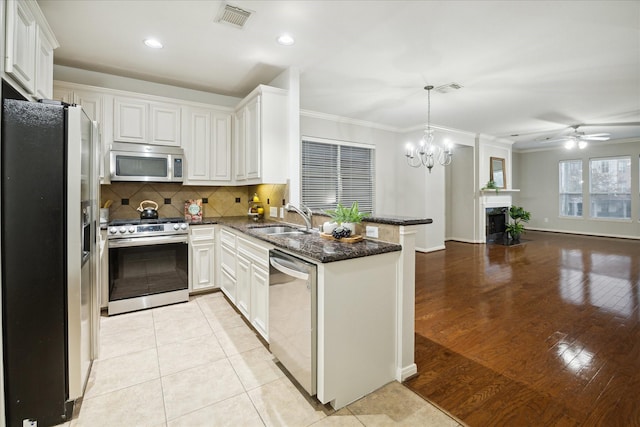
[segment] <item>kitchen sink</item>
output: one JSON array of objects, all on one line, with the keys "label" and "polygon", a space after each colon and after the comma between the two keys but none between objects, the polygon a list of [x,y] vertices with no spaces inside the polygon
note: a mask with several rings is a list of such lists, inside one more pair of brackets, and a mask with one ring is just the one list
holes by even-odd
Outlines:
[{"label": "kitchen sink", "polygon": [[302,229],[290,226],[270,226],[266,227],[254,227],[250,229],[257,233],[268,235],[300,235],[309,234],[309,232]]}]

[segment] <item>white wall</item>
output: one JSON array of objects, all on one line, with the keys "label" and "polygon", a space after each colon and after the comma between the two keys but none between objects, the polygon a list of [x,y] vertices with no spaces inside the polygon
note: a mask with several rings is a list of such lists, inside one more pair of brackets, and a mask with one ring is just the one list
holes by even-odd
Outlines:
[{"label": "white wall", "polygon": [[[376,215],[392,214],[399,215],[395,205],[395,199],[397,195],[396,180],[396,167],[395,161],[402,153],[401,149],[395,150],[397,134],[391,130],[382,128],[376,128],[363,123],[348,121],[334,116],[302,111],[300,121],[300,132],[302,137],[313,137],[367,144],[375,147],[375,163],[376,173],[375,206],[374,211]],[[291,181],[299,180],[299,172],[297,177],[292,174]],[[289,198],[293,198],[292,193]]]},{"label": "white wall", "polygon": [[[640,139],[632,142],[620,143],[609,141],[599,145],[593,144],[583,150],[567,150],[563,148],[540,151],[522,152],[516,154],[519,166],[516,172],[516,180],[519,184],[521,191],[517,197],[518,203],[532,214],[527,228],[533,229],[619,237],[640,238],[640,198],[639,177]],[[583,190],[584,203],[588,205],[588,167],[590,158],[609,157],[615,156],[631,156],[631,195],[632,199],[631,220],[616,220],[581,218],[560,218],[559,213],[559,170],[558,161],[583,159],[583,175],[585,179]]]},{"label": "white wall", "polygon": [[475,216],[477,215],[477,186],[474,147],[458,145],[455,151],[455,160],[446,169],[446,240],[454,240],[466,242],[474,242],[476,232],[475,227],[477,223]]},{"label": "white wall", "polygon": [[235,107],[242,98],[239,98],[200,91],[124,77],[86,70],[58,65],[54,65],[54,80],[127,91],[167,97],[228,107]]},{"label": "white wall", "polygon": [[[301,154],[300,139],[300,76],[298,68],[293,67],[288,69],[273,80],[268,85],[288,90],[289,110],[288,124],[289,128],[288,132],[289,138],[289,150],[288,154],[289,160],[289,171],[292,171],[292,175],[299,175]],[[299,207],[301,200],[300,194],[301,190],[300,179],[289,179],[289,202]]]}]

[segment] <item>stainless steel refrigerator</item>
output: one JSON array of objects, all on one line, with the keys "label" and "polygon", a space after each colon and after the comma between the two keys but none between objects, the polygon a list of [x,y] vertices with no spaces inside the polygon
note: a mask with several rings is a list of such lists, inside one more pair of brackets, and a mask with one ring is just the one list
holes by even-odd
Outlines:
[{"label": "stainless steel refrigerator", "polygon": [[92,359],[92,329],[97,321],[92,283],[96,261],[96,236],[98,220],[93,157],[93,135],[96,128],[79,106],[3,99],[1,155],[1,196],[0,217],[3,357],[6,426],[17,426],[36,421],[38,426],[55,425],[71,419],[75,400],[83,394]]}]

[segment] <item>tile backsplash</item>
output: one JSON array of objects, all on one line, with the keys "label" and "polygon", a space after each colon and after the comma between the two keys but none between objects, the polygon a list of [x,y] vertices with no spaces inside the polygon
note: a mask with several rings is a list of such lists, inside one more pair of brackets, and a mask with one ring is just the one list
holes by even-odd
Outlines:
[{"label": "tile backsplash", "polygon": [[[186,200],[195,199],[207,199],[207,203],[203,203],[203,212],[205,217],[241,216],[247,215],[250,201],[256,193],[265,209],[265,216],[269,215],[269,207],[281,207],[283,200],[288,200],[288,186],[284,184],[264,184],[249,186],[191,186],[174,183],[149,183],[123,182],[101,186],[101,194],[100,207],[104,206],[108,200],[112,200],[112,204],[109,209],[109,220],[139,218],[139,212],[136,210],[142,201],[151,200],[157,203],[160,217],[184,217],[184,204]],[[128,200],[128,204],[123,204],[123,199]]]}]

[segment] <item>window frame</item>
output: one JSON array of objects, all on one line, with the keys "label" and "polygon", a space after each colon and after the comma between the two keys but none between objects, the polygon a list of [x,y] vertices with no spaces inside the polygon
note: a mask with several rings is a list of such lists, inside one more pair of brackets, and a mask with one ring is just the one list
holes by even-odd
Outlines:
[{"label": "window frame", "polygon": [[[632,187],[631,183],[632,179],[632,161],[630,155],[618,155],[614,156],[598,157],[589,158],[589,186],[588,190],[589,198],[589,219],[594,220],[621,221],[629,222],[632,221]],[[602,192],[594,192],[593,185],[594,187],[593,170],[592,164],[597,161],[606,161],[608,160],[628,160],[628,184],[629,192],[623,192],[612,191]],[[624,195],[628,196],[629,216],[622,217],[608,216],[598,216],[595,207],[596,202],[601,195],[610,195],[608,196]],[[620,166],[617,164],[618,170]]]},{"label": "window frame", "polygon": [[[567,159],[558,161],[558,181],[559,189],[558,187],[559,217],[562,218],[570,218],[583,219],[585,218],[584,211],[585,204],[584,185],[584,163],[582,159]],[[581,178],[580,187],[580,192],[573,192],[563,191],[562,172],[562,165],[567,163],[580,163],[580,169]],[[563,203],[562,201],[563,197],[568,195],[579,195],[580,197],[581,208],[580,215],[569,215],[563,213]]]},{"label": "window frame", "polygon": [[[315,211],[321,212],[327,209],[334,209],[338,202],[346,206],[351,206],[351,200],[345,202],[343,199],[345,188],[346,174],[341,173],[344,163],[342,158],[344,147],[365,149],[369,151],[370,156],[368,165],[370,181],[369,187],[366,191],[370,193],[370,200],[363,200],[358,196],[360,211],[373,214],[376,200],[375,196],[376,190],[376,147],[372,144],[367,144],[341,140],[337,140],[306,136],[301,137],[300,160],[300,173],[301,181],[300,188],[302,205],[303,204]],[[304,153],[305,153],[304,143],[323,144],[336,147],[337,151],[334,168],[336,175],[336,179],[335,202],[318,204],[309,200],[309,195],[305,196],[305,182],[306,178]],[[370,203],[370,210],[368,204],[368,203]]]}]

